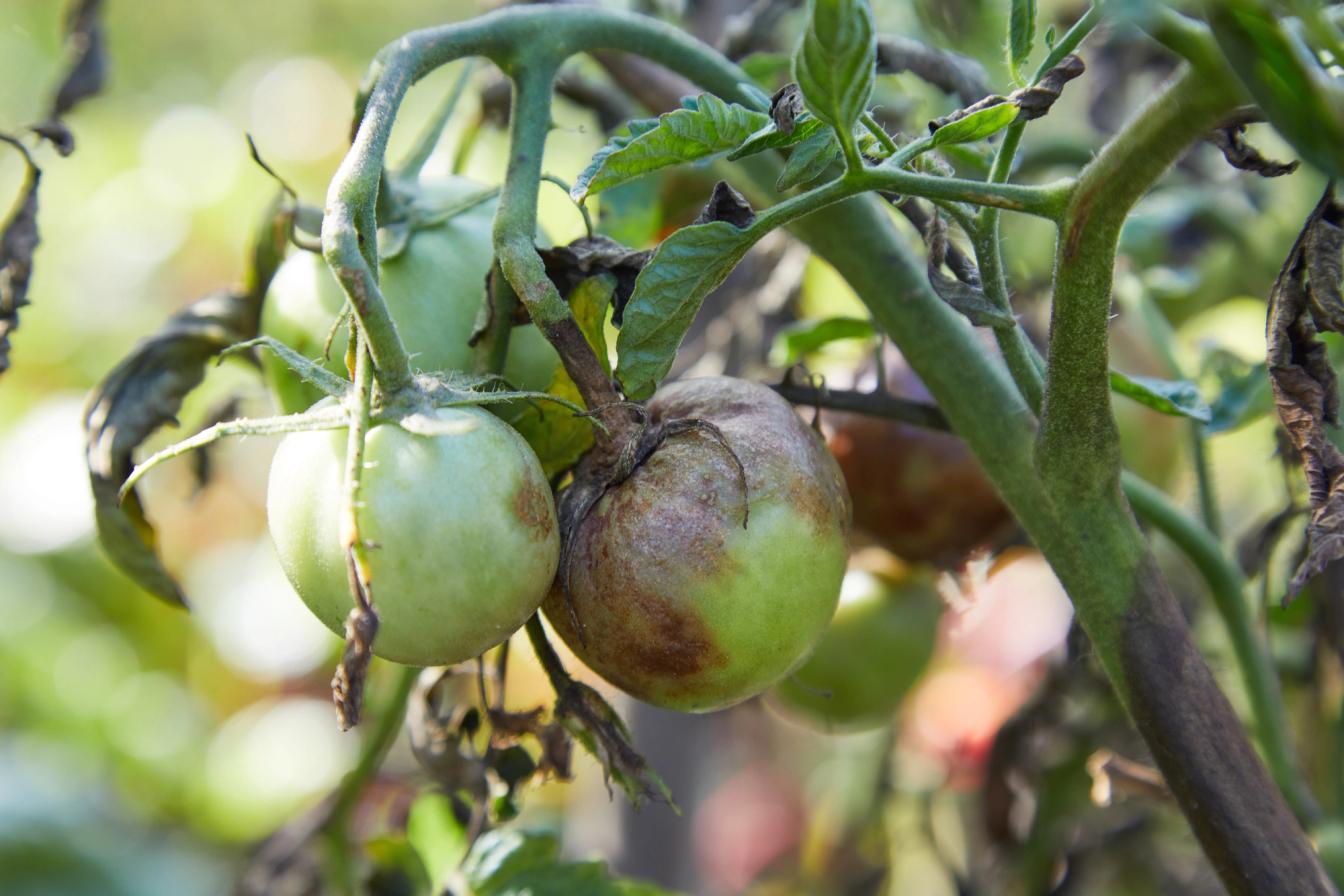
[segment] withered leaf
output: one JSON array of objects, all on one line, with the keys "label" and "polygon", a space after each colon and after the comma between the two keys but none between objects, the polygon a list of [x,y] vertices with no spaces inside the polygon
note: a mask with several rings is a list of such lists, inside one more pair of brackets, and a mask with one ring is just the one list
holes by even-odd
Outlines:
[{"label": "withered leaf", "polygon": [[1221,151],[1226,161],[1235,168],[1255,173],[1267,178],[1277,177],[1293,173],[1301,164],[1296,160],[1284,163],[1268,159],[1262,155],[1258,149],[1245,140],[1246,123],[1238,123],[1214,130],[1206,139]]},{"label": "withered leaf", "polygon": [[37,224],[38,190],[41,174],[25,147],[16,140],[5,135],[0,135],[0,140],[13,146],[23,155],[27,168],[26,175],[20,198],[0,234],[0,374],[9,368],[9,336],[19,325],[18,310],[29,303],[27,296],[32,270],[33,254],[40,241]]},{"label": "withered leaf", "polygon": [[804,104],[801,90],[796,83],[789,83],[782,87],[772,96],[769,114],[777,130],[785,134],[792,134],[796,118],[804,111]]},{"label": "withered leaf", "polygon": [[1085,66],[1081,58],[1073,54],[1069,54],[1043,75],[1040,81],[1034,85],[1013,92],[1008,99],[1020,107],[1019,120],[1032,120],[1044,116],[1059,98],[1066,83],[1084,74]]},{"label": "withered leaf", "polygon": [[623,720],[599,693],[581,682],[570,680],[558,694],[554,713],[556,720],[602,765],[608,786],[613,778],[624,791],[637,809],[646,801],[663,802],[679,812],[665,783],[631,744],[631,735]]},{"label": "withered leaf", "polygon": [[1338,379],[1330,364],[1325,343],[1316,338],[1320,331],[1344,332],[1344,297],[1341,293],[1341,252],[1344,248],[1344,206],[1336,200],[1331,183],[1306,222],[1273,287],[1268,306],[1267,363],[1278,414],[1301,459],[1308,486],[1312,513],[1307,526],[1308,552],[1289,585],[1285,603],[1330,563],[1344,557],[1344,456],[1330,441],[1324,427],[1338,424]]},{"label": "withered leaf", "polygon": [[104,34],[101,20],[102,0],[74,0],[67,11],[65,26],[65,41],[70,60],[66,74],[55,94],[47,120],[33,127],[34,131],[52,143],[62,155],[68,155],[75,149],[73,136],[63,122],[64,117],[80,102],[100,92],[106,82],[107,60]]},{"label": "withered leaf", "polygon": [[715,186],[710,198],[693,223],[697,225],[718,222],[726,222],[739,229],[746,229],[755,221],[755,214],[749,203],[743,195],[724,181],[719,181]]},{"label": "withered leaf", "polygon": [[562,296],[568,298],[575,288],[593,276],[606,273],[614,275],[616,285],[612,300],[614,309],[613,321],[619,327],[625,306],[633,292],[636,279],[652,255],[652,250],[634,250],[600,233],[579,238],[567,245],[539,250],[548,275]]},{"label": "withered leaf", "polygon": [[104,550],[113,563],[148,591],[172,603],[186,604],[181,590],[155,555],[155,533],[134,490],[119,503],[117,493],[133,467],[132,451],[161,426],[176,423],[176,415],[186,395],[202,381],[208,362],[227,347],[257,335],[261,299],[241,292],[225,291],[202,298],[168,320],[160,331],[139,343],[90,395],[85,410],[88,467],[95,500],[97,531]]},{"label": "withered leaf", "polygon": [[960,264],[949,265],[955,276],[946,275],[942,269],[949,259],[951,246],[945,224],[936,212],[928,221],[924,235],[928,249],[927,277],[934,290],[946,303],[966,317],[974,326],[997,327],[1013,327],[1016,323],[1012,313],[997,306],[982,290],[978,269]]}]

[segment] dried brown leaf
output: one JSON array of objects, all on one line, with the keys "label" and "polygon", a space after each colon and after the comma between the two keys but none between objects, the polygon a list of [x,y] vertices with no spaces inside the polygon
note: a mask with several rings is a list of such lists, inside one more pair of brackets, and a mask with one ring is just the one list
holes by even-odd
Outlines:
[{"label": "dried brown leaf", "polygon": [[1214,130],[1206,139],[1221,151],[1226,161],[1232,166],[1240,170],[1252,172],[1266,178],[1277,177],[1293,173],[1299,166],[1297,159],[1287,163],[1270,160],[1263,156],[1257,148],[1247,142],[1245,138],[1246,123],[1238,123]]},{"label": "dried brown leaf", "polygon": [[1344,557],[1344,456],[1329,439],[1325,427],[1338,424],[1338,383],[1324,343],[1315,337],[1322,331],[1344,332],[1344,297],[1340,293],[1341,253],[1344,247],[1344,207],[1336,199],[1331,184],[1307,220],[1274,285],[1269,301],[1267,332],[1267,364],[1279,416],[1300,457],[1307,480],[1312,512],[1307,528],[1308,554],[1292,579],[1284,601],[1290,600],[1307,582],[1333,561]]},{"label": "dried brown leaf", "polygon": [[18,310],[29,303],[27,295],[32,272],[33,254],[40,240],[37,224],[38,190],[41,174],[28,152],[18,141],[1,134],[0,139],[18,149],[23,156],[27,167],[26,175],[19,200],[0,234],[0,374],[9,368],[9,336],[19,325]]}]

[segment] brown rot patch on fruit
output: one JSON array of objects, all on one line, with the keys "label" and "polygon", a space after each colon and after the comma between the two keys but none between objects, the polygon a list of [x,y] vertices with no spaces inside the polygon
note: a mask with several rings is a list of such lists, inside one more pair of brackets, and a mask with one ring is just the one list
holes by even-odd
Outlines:
[{"label": "brown rot patch on fruit", "polygon": [[544,540],[551,536],[554,525],[554,517],[550,508],[551,496],[543,487],[529,477],[521,485],[515,494],[512,503],[512,509],[516,517],[526,525],[536,540]]},{"label": "brown rot patch on fruit", "polygon": [[626,639],[619,645],[613,658],[619,669],[627,670],[634,680],[657,680],[665,686],[671,681],[688,678],[727,664],[727,657],[715,642],[712,632],[698,614],[676,606],[661,595],[637,591],[626,595],[632,614],[638,618],[647,629],[641,636]]}]

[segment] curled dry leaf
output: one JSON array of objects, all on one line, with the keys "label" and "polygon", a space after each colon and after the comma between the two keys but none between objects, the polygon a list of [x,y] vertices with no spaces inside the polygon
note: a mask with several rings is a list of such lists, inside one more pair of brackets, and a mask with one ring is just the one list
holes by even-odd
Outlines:
[{"label": "curled dry leaf", "polygon": [[1011,312],[999,307],[986,295],[981,286],[978,270],[964,265],[949,265],[956,276],[948,276],[942,270],[949,257],[949,241],[946,226],[936,212],[929,221],[924,235],[928,249],[927,277],[935,292],[948,304],[966,317],[974,326],[997,327],[1012,327],[1017,324]]},{"label": "curled dry leaf", "polygon": [[928,127],[931,134],[948,125],[982,112],[987,109],[1007,103],[1017,107],[1016,121],[1028,121],[1043,117],[1060,97],[1065,84],[1083,74],[1086,68],[1080,57],[1070,54],[1043,75],[1036,84],[1015,91],[1007,96],[989,95],[963,108],[929,122]]},{"label": "curled dry leaf", "polygon": [[107,60],[101,16],[103,0],[74,0],[67,12],[65,24],[65,42],[70,58],[69,67],[54,96],[47,120],[34,126],[33,131],[51,142],[64,157],[74,150],[74,138],[62,120],[78,103],[102,91],[106,78]]},{"label": "curled dry leaf", "polygon": [[546,273],[562,296],[568,299],[575,288],[591,277],[606,273],[615,276],[615,290],[613,296],[613,322],[619,327],[625,306],[634,290],[635,281],[652,254],[652,250],[634,250],[606,236],[598,234],[579,238],[567,245],[538,250],[546,268]]},{"label": "curled dry leaf", "polygon": [[726,222],[741,230],[748,227],[756,220],[754,211],[744,196],[725,181],[719,181],[715,186],[708,201],[692,224],[704,224],[718,222]]},{"label": "curled dry leaf", "polygon": [[1262,155],[1258,149],[1245,140],[1246,123],[1238,123],[1214,130],[1206,139],[1221,151],[1226,161],[1234,168],[1255,173],[1267,178],[1277,177],[1293,173],[1301,164],[1296,160],[1284,163],[1268,159]]},{"label": "curled dry leaf", "polygon": [[[1227,162],[1235,168],[1261,173],[1264,177],[1274,177],[1293,172],[1299,166],[1299,162],[1280,163],[1267,160],[1258,149],[1247,141],[1246,134],[1248,125],[1267,121],[1262,112],[1256,106],[1244,106],[1235,111],[1205,136],[1205,140],[1218,148],[1224,155]],[[1269,170],[1261,170],[1261,166],[1268,166]]]},{"label": "curled dry leaf", "polygon": [[260,305],[259,297],[229,290],[203,298],[168,320],[159,332],[142,341],[89,396],[85,411],[87,459],[95,501],[97,531],[103,548],[113,563],[148,591],[172,603],[186,604],[181,590],[155,555],[155,533],[134,490],[119,502],[118,491],[133,468],[132,452],[163,424],[177,424],[176,415],[186,395],[203,380],[207,363],[226,348],[257,335]]},{"label": "curled dry leaf", "polygon": [[777,130],[785,134],[792,134],[795,126],[795,120],[805,109],[801,90],[796,83],[790,83],[782,87],[772,96],[769,114]]},{"label": "curled dry leaf", "polygon": [[25,147],[14,139],[0,133],[0,140],[12,145],[23,155],[26,165],[26,175],[19,200],[0,234],[0,374],[9,368],[9,334],[18,328],[20,308],[28,304],[27,294],[32,271],[32,258],[40,240],[37,224],[38,190],[41,173]]},{"label": "curled dry leaf", "polygon": [[1082,75],[1086,68],[1081,58],[1073,54],[1068,54],[1057,65],[1048,70],[1036,84],[1013,92],[1008,99],[1020,108],[1019,120],[1032,120],[1044,116],[1059,98],[1062,92],[1064,85]]},{"label": "curled dry leaf", "polygon": [[1307,220],[1276,281],[1269,300],[1267,331],[1269,376],[1279,416],[1300,457],[1309,487],[1311,514],[1307,527],[1308,553],[1291,580],[1285,602],[1332,562],[1344,557],[1344,455],[1329,440],[1325,427],[1338,424],[1338,383],[1324,343],[1316,337],[1321,331],[1344,332],[1344,297],[1341,293],[1341,253],[1344,249],[1344,206],[1336,198],[1331,184]]}]

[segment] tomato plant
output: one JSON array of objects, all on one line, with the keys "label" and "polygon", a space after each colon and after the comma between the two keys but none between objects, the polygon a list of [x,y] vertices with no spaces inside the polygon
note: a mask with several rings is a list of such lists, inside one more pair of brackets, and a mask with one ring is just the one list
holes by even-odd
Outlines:
[{"label": "tomato plant", "polygon": [[[1171,236],[1124,260],[1122,237],[1139,204],[1169,178],[1224,191],[1230,162],[1253,217],[1275,187],[1242,182],[1293,173],[1249,143],[1248,124],[1266,123],[1327,180],[1344,172],[1342,20],[1330,6],[1243,0],[1207,4],[1095,3],[1071,14],[1026,0],[950,2],[947,17],[874,8],[868,0],[810,0],[803,16],[755,3],[704,42],[652,17],[580,4],[524,5],[401,37],[380,51],[357,93],[350,142],[321,206],[320,257],[294,227],[309,211],[286,185],[259,228],[243,283],[191,304],[114,369],[90,401],[85,420],[99,534],[114,562],[171,604],[186,598],[159,553],[137,482],[158,463],[231,436],[282,435],[269,492],[270,528],[294,589],[346,644],[331,688],[344,727],[358,719],[374,653],[403,664],[475,662],[472,706],[443,705],[441,682],[465,671],[401,672],[352,775],[286,842],[325,840],[334,890],[357,892],[351,818],[411,705],[415,755],[436,792],[360,857],[413,889],[513,890],[626,891],[599,864],[558,862],[555,843],[501,832],[529,779],[569,776],[572,744],[584,746],[635,802],[669,796],[615,709],[552,648],[537,605],[575,656],[608,683],[652,704],[691,712],[729,707],[777,685],[807,704],[810,675],[835,675],[828,707],[846,725],[892,715],[914,671],[864,683],[883,655],[926,656],[928,614],[888,628],[889,599],[826,635],[848,559],[849,477],[864,528],[909,559],[954,566],[987,540],[1031,543],[1034,561],[1007,563],[985,586],[1031,590],[1052,612],[1043,639],[1000,650],[1013,633],[989,601],[963,639],[1004,668],[1034,672],[969,715],[955,701],[993,675],[944,674],[920,705],[983,765],[994,837],[1030,892],[1091,883],[1063,879],[1121,833],[1080,836],[1080,772],[1180,807],[1212,870],[1233,894],[1335,892],[1308,832],[1332,851],[1343,812],[1337,775],[1337,744],[1299,752],[1296,703],[1319,729],[1339,729],[1333,690],[1340,641],[1333,596],[1344,551],[1344,458],[1328,439],[1338,420],[1338,383],[1320,332],[1344,330],[1344,205],[1327,184],[1270,287],[1264,357],[1199,365],[1162,310],[1197,272],[1141,270]],[[832,328],[815,321],[811,352],[841,339],[891,340],[927,391],[835,389],[793,371],[774,387],[731,375],[678,380],[673,371],[761,372],[747,342],[794,315],[800,265],[781,263],[743,290],[740,263],[773,247],[784,260],[809,251],[847,283],[862,308]],[[1268,414],[1253,402],[1256,381],[1274,396],[1284,507],[1248,534],[1224,529],[1209,441]],[[262,351],[286,415],[219,421],[136,464],[134,452],[177,413],[213,357]],[[1112,61],[1109,79],[1141,84],[1146,100],[1064,153],[1041,138],[1076,116],[1101,33],[1141,42],[1175,72],[1155,87]],[[1126,467],[1112,400],[1178,419],[1190,438],[1198,516]],[[23,196],[0,239],[0,365],[26,299],[36,233],[38,166],[23,139],[0,135],[24,154]],[[483,128],[508,121],[499,194],[460,180],[418,181],[461,97],[484,87],[453,164],[461,171]],[[484,85],[467,66],[406,163],[390,166],[386,152],[408,90],[437,68],[482,55],[507,79]],[[1316,584],[1321,625],[1297,638],[1295,680],[1313,678],[1312,698],[1288,702],[1261,605]],[[83,0],[69,27],[77,63],[36,135],[71,150],[61,118],[101,71],[95,0]],[[506,637],[521,624],[556,698],[548,710],[505,707]],[[584,166],[544,152],[562,115],[556,93],[592,110],[607,139]],[[693,165],[719,178],[693,219],[673,203],[651,211],[647,176]],[[927,792],[883,770],[859,814],[869,833],[902,823]],[[564,247],[537,246],[539,193],[546,182],[563,188],[582,214],[587,235]],[[1135,375],[1110,347],[1114,314],[1134,317],[1169,379]],[[804,857],[876,862],[892,883],[897,849],[870,848],[857,823]],[[541,460],[487,406],[551,402],[529,426]],[[839,423],[833,443],[845,475],[794,404],[865,417]],[[1205,659],[1210,629],[1246,700],[1244,722]],[[948,889],[975,890],[993,863],[947,861]],[[843,884],[799,867],[805,892],[872,888],[862,866]],[[1102,744],[1146,751],[1154,765],[1102,763]],[[1007,47],[1005,65],[937,48],[949,38],[965,50]],[[879,23],[919,21],[943,35],[879,35]],[[1022,317],[1048,311],[1048,346],[1029,340]],[[929,798],[913,810],[936,842],[946,833]],[[900,768],[883,737],[857,738],[883,752],[873,768]],[[1160,533],[1198,574],[1199,583],[1152,542]],[[1303,517],[1300,551],[1279,546]],[[715,320],[692,325],[718,289]]]},{"label": "tomato plant", "polygon": [[[375,598],[381,621],[374,647],[375,654],[410,665],[447,665],[475,657],[509,637],[537,609],[552,579],[558,558],[559,537],[549,487],[531,450],[512,429],[487,412],[474,408],[443,408],[423,420],[381,423],[368,430],[364,461],[368,466],[362,492],[360,534],[380,546],[368,554],[379,586]],[[283,568],[307,607],[334,632],[342,634],[350,606],[347,551],[342,547],[342,484],[346,463],[346,431],[292,433],[282,440],[271,467],[267,501],[269,527]]]}]

